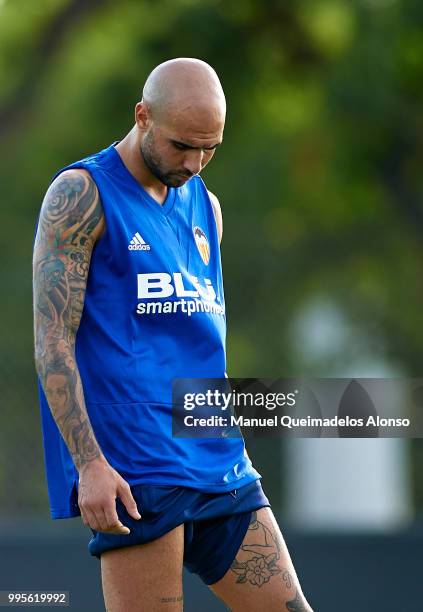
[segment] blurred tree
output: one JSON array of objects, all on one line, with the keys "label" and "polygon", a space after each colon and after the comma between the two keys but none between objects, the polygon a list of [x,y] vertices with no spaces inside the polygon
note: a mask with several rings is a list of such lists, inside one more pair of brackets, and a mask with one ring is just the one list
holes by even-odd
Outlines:
[{"label": "blurred tree", "polygon": [[[133,109],[146,76],[157,63],[176,56],[196,56],[210,62],[221,76],[228,100],[228,118],[224,145],[204,174],[210,188],[219,195],[224,213],[223,259],[228,313],[228,371],[232,376],[331,375],[335,361],[338,374],[349,367],[361,350],[381,358],[402,374],[419,376],[423,330],[420,324],[423,216],[421,204],[423,123],[421,119],[423,47],[421,36],[423,5],[417,0],[301,0],[289,4],[281,0],[121,0],[118,4],[107,0],[38,0],[3,0],[0,4],[0,133],[2,140],[0,175],[4,204],[0,245],[4,253],[1,268],[4,322],[0,354],[5,419],[0,435],[0,484],[3,511],[46,507],[42,474],[38,412],[32,356],[32,326],[30,264],[35,220],[48,183],[55,170],[122,137],[133,123]],[[345,343],[335,355],[305,362],[297,348],[299,337],[295,331],[299,313],[317,299],[327,299],[341,311],[366,347]],[[263,467],[273,462],[257,441],[256,446]],[[416,498],[422,508],[423,494],[416,478]]]}]

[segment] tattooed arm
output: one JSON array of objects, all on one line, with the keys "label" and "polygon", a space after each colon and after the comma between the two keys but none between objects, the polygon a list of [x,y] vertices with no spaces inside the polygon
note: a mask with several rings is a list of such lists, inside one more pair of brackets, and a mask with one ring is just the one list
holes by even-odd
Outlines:
[{"label": "tattooed arm", "polygon": [[86,412],[82,388],[74,352],[75,338],[82,312],[87,277],[92,248],[104,225],[104,219],[95,183],[80,171],[70,170],[60,174],[48,191],[42,206],[34,251],[34,290],[35,358],[36,367],[53,415],[65,440],[78,470],[91,461],[102,456]]},{"label": "tattooed arm", "polygon": [[33,270],[35,361],[37,371],[51,411],[79,473],[79,504],[83,521],[95,530],[119,533],[130,533],[128,529],[119,522],[116,510],[115,500],[118,495],[133,518],[140,518],[129,486],[106,460],[95,437],[86,409],[82,384],[75,356],[75,340],[83,309],[88,274],[93,246],[105,230],[105,221],[97,188],[87,170],[66,170],[57,177],[48,190],[42,205],[34,249]]}]

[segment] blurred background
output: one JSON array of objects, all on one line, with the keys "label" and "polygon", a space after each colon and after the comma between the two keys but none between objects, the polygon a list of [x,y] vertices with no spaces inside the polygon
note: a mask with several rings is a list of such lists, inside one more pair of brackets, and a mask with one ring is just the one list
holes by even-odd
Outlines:
[{"label": "blurred background", "polygon": [[[146,77],[156,64],[176,56],[198,57],[210,63],[220,75],[229,106],[224,143],[203,175],[209,188],[220,197],[224,220],[222,251],[228,319],[228,374],[233,377],[420,377],[422,356],[423,178],[423,4],[418,0],[122,0],[0,0],[0,179],[2,203],[0,235],[2,299],[0,377],[3,416],[0,431],[0,589],[70,589],[73,609],[83,612],[102,610],[98,562],[85,550],[90,535],[78,519],[51,522],[49,515],[33,357],[31,278],[32,242],[36,218],[49,181],[58,169],[122,138],[133,125],[133,111]],[[267,440],[253,439],[247,446],[291,551],[305,592],[316,612],[416,611],[423,594],[418,570],[423,542],[423,446],[420,440]],[[223,606],[196,579],[187,575],[186,610],[223,610]]]}]

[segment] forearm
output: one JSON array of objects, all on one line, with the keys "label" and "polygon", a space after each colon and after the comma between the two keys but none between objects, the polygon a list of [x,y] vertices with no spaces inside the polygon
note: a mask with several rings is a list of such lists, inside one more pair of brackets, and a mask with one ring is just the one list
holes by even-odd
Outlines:
[{"label": "forearm", "polygon": [[78,493],[78,504],[83,522],[94,530],[119,535],[127,535],[131,530],[121,522],[117,513],[116,498],[120,498],[131,517],[137,521],[141,518],[129,485],[107,461],[101,451],[94,434],[86,409],[82,384],[75,357],[75,335],[68,327],[46,323],[42,316],[36,318],[35,333],[35,363],[51,412],[67,445],[79,472]]},{"label": "forearm", "polygon": [[78,471],[86,464],[96,459],[104,459],[90,422],[86,407],[81,379],[75,357],[74,343],[69,339],[63,339],[64,334],[57,332],[51,338],[51,334],[43,334],[41,329],[37,332],[47,340],[49,335],[48,346],[42,350],[36,350],[35,362],[37,371],[53,417],[69,450]]}]

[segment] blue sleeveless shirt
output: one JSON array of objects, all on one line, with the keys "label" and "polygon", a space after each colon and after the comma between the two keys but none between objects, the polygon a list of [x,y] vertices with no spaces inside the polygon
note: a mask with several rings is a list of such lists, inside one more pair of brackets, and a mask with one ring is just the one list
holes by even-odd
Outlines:
[{"label": "blue sleeveless shirt", "polygon": [[[187,486],[204,492],[226,492],[262,477],[251,465],[242,437],[193,439],[172,437],[172,379],[180,377],[193,378],[224,378],[226,365],[225,348],[226,320],[219,243],[214,213],[207,190],[201,178],[197,175],[179,188],[170,188],[162,206],[152,198],[127,169],[113,144],[102,151],[63,168],[53,178],[69,168],[85,168],[90,174],[98,187],[107,228],[93,248],[82,316],[76,338],[76,359],[82,382],[87,410],[96,438],[107,460],[130,485],[146,484]],[[65,518],[79,515],[77,492],[78,473],[65,443],[52,416],[41,383],[38,379],[47,480],[52,518]]]}]

